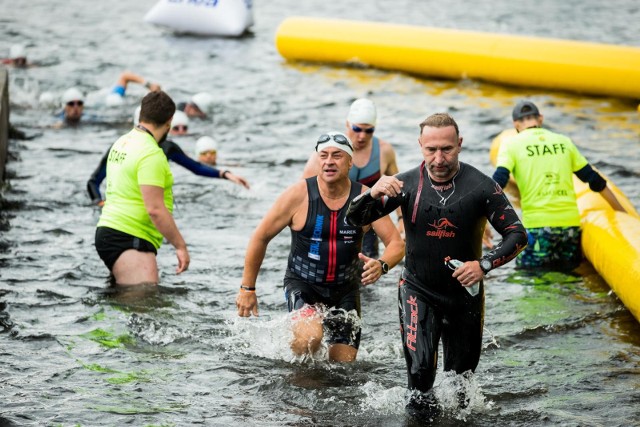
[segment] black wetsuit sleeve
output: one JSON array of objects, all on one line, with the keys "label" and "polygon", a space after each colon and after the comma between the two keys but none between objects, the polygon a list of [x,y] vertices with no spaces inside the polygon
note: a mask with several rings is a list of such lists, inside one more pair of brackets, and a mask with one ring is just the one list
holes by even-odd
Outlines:
[{"label": "black wetsuit sleeve", "polygon": [[500,166],[498,167],[497,167],[493,175],[493,180],[497,182],[502,188],[505,188],[509,180],[510,172],[507,168]]},{"label": "black wetsuit sleeve", "polygon": [[370,189],[353,199],[350,203],[347,210],[346,217],[347,222],[354,226],[365,226],[383,217],[396,210],[400,205],[402,201],[402,196],[393,198],[383,197],[377,200],[373,199],[370,194]]},{"label": "black wetsuit sleeve", "polygon": [[180,149],[177,145],[167,152],[166,152],[168,159],[182,166],[197,175],[215,178],[220,178],[221,174],[220,170],[205,165],[194,160],[185,154],[181,148]]},{"label": "black wetsuit sleeve", "polygon": [[607,184],[605,179],[588,164],[582,168],[575,173],[578,178],[583,182],[588,183],[591,190],[595,192],[601,192],[605,188]]},{"label": "black wetsuit sleeve", "polygon": [[491,262],[492,269],[505,264],[517,256],[527,245],[528,238],[526,230],[503,191],[496,191],[487,198],[487,216],[494,229],[502,236],[502,240],[490,251],[481,258],[486,259]]},{"label": "black wetsuit sleeve", "polygon": [[96,204],[103,200],[100,192],[100,186],[102,182],[106,176],[106,169],[108,157],[110,149],[105,152],[97,168],[95,169],[87,183],[87,190],[92,203]]}]

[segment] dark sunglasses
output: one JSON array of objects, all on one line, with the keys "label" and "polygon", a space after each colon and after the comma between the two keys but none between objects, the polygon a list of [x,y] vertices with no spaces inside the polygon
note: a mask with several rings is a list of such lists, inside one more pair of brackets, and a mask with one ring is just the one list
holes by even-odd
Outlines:
[{"label": "dark sunglasses", "polygon": [[349,141],[345,136],[341,134],[337,134],[332,136],[328,134],[324,134],[319,137],[315,148],[317,152],[318,146],[331,140],[332,139],[337,143],[343,145],[348,146],[353,152],[353,148]]},{"label": "dark sunglasses", "polygon": [[177,125],[172,127],[172,130],[177,132],[180,131],[185,131],[185,133],[188,129],[188,126],[184,125]]},{"label": "dark sunglasses", "polygon": [[357,126],[353,124],[351,124],[351,127],[353,131],[357,133],[364,132],[368,134],[373,134],[375,130],[375,127],[373,127],[365,129]]},{"label": "dark sunglasses", "polygon": [[70,101],[66,103],[67,106],[72,107],[79,106],[83,106],[83,101],[79,100],[77,101]]}]

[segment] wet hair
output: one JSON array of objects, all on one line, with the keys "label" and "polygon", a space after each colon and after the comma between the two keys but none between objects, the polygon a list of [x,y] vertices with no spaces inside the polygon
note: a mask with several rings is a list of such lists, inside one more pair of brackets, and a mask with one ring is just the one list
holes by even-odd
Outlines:
[{"label": "wet hair", "polygon": [[169,95],[162,91],[150,91],[142,100],[141,105],[140,116],[139,118],[140,122],[145,122],[150,123],[156,126],[161,126],[168,122],[173,116],[176,110],[176,105]]},{"label": "wet hair", "polygon": [[423,122],[420,123],[420,134],[422,134],[424,127],[445,128],[443,127],[454,126],[457,136],[459,136],[459,130],[458,126],[456,122],[449,114],[445,113],[436,113],[426,118]]}]

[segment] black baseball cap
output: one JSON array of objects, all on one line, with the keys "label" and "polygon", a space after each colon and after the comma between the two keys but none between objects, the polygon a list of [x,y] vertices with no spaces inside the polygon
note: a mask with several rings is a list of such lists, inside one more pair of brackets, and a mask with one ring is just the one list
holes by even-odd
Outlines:
[{"label": "black baseball cap", "polygon": [[512,117],[514,121],[519,120],[527,116],[539,116],[540,112],[535,104],[529,101],[524,100],[517,103],[512,112]]}]

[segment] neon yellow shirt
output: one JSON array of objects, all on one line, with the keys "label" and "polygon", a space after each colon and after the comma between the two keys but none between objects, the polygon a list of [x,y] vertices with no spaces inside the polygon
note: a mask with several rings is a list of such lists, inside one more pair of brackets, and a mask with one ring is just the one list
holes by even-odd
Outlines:
[{"label": "neon yellow shirt", "polygon": [[588,162],[569,138],[542,128],[531,128],[522,131],[512,138],[500,145],[496,166],[508,169],[514,177],[520,192],[523,225],[527,228],[580,226],[580,218],[572,178],[573,173],[586,166]]},{"label": "neon yellow shirt", "polygon": [[173,196],[172,192],[173,176],[170,170],[167,159],[162,150],[152,136],[144,131],[137,129],[133,130],[119,138],[110,149],[107,165],[106,176],[106,200],[99,221],[97,225],[111,228],[151,242],[156,248],[160,247],[163,237],[154,225],[144,205],[140,185],[158,186],[164,188],[164,203],[171,213],[173,209]]}]

